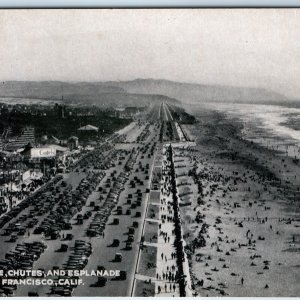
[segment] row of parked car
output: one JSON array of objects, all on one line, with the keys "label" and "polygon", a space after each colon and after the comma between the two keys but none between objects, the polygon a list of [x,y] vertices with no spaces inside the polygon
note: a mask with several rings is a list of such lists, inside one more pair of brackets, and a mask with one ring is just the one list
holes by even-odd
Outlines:
[{"label": "row of parked car", "polygon": [[133,148],[133,149],[125,165],[125,170],[128,171],[132,170],[137,159],[138,153],[137,149]]},{"label": "row of parked car", "polygon": [[93,166],[96,162],[97,164],[102,161],[104,157],[103,152],[108,151],[112,149],[112,145],[110,143],[106,143],[104,144],[92,151],[86,152],[88,153],[83,153],[81,158],[79,158],[71,167],[70,165],[70,170],[73,170],[79,167],[80,168],[85,168],[91,166]]},{"label": "row of parked car", "polygon": [[61,175],[57,175],[44,186],[40,188],[37,192],[30,196],[25,199],[16,206],[12,208],[9,212],[4,215],[0,217],[0,228],[2,228],[9,222],[16,217],[23,211],[28,207],[34,203],[34,200],[38,199],[39,197],[45,193],[55,184],[63,178]]},{"label": "row of parked car", "polygon": [[[66,270],[81,270],[85,268],[88,262],[88,259],[92,253],[92,247],[91,243],[83,240],[76,240],[72,253],[69,256],[67,262],[62,266]],[[51,288],[50,294],[52,295],[67,296],[71,296],[73,290],[76,286],[76,284],[70,285],[58,285],[59,279],[67,279],[71,280],[75,277],[63,276],[65,277],[57,277],[54,282],[54,284]]]},{"label": "row of parked car", "polygon": [[[92,168],[97,169],[106,170],[113,166],[115,158],[118,152],[114,149],[112,149],[112,145],[108,147],[102,147],[91,152],[85,157],[82,159],[78,165],[78,167],[86,169],[87,168]],[[107,155],[105,157],[103,153],[107,151],[109,151]]]},{"label": "row of parked car", "polygon": [[94,216],[93,221],[90,223],[86,233],[88,236],[93,237],[98,236],[102,234],[105,228],[108,219],[113,209],[117,204],[120,193],[124,190],[124,186],[130,174],[126,172],[122,172],[114,181],[110,190],[103,204]]},{"label": "row of parked car", "polygon": [[[0,269],[5,271],[10,270],[18,270],[23,269],[28,270],[32,269],[35,261],[39,259],[40,255],[44,252],[47,247],[45,244],[39,241],[35,241],[33,242],[25,242],[21,244],[17,244],[14,250],[10,251],[5,254],[5,259],[0,261]],[[0,286],[0,296],[9,295],[13,295],[14,291],[18,287],[15,285],[3,285],[1,281]],[[11,279],[16,279],[19,277],[8,277]]]},{"label": "row of parked car", "polygon": [[48,215],[34,231],[35,234],[39,234],[43,233],[46,238],[52,239],[56,239],[60,238],[60,232],[63,230],[68,230],[72,229],[71,220],[74,215],[81,211],[91,193],[96,190],[96,188],[99,183],[103,178],[106,174],[103,172],[91,172],[86,178],[82,179],[76,190],[64,195],[53,209]]},{"label": "row of parked car", "polygon": [[150,128],[150,124],[148,122],[147,124],[140,134],[137,138],[137,140],[135,141],[139,142],[137,143],[144,142],[147,140],[151,133],[149,129]]},{"label": "row of parked car", "polygon": [[[57,176],[52,180],[45,186],[40,190],[33,195],[22,201],[18,206],[14,208],[4,216],[2,217],[2,221],[6,223],[2,226],[7,225],[3,230],[2,235],[11,237],[7,242],[16,242],[19,236],[24,236],[27,229],[33,228],[38,222],[37,216],[41,216],[46,210],[46,209],[43,205],[51,207],[54,201],[48,201],[48,195],[51,191],[56,183],[63,177]],[[12,222],[11,221],[18,216],[21,212],[25,212]],[[26,210],[30,206],[34,207],[30,211]]]}]

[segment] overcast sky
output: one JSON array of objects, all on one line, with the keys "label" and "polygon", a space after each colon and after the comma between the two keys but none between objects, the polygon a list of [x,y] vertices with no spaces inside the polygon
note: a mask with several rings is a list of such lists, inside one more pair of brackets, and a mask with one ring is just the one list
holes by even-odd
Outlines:
[{"label": "overcast sky", "polygon": [[300,11],[296,9],[280,9],[233,10],[228,9],[192,10],[165,10],[14,10],[0,11],[0,80],[44,80],[89,81],[126,80],[141,78],[158,78],[195,83],[263,87],[283,94],[289,97],[297,98],[300,93]]}]

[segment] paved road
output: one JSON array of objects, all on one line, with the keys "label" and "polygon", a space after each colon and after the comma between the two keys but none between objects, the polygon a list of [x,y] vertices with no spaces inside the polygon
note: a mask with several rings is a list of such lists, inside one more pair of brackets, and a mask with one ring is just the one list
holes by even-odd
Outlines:
[{"label": "paved road", "polygon": [[[155,284],[155,294],[161,296],[179,296],[178,283],[165,279],[163,274],[171,271],[175,273],[177,269],[176,260],[172,253],[177,252],[173,244],[174,238],[173,231],[174,225],[171,219],[173,212],[169,204],[172,200],[172,195],[168,192],[169,188],[163,184],[166,179],[165,174],[161,179],[162,190],[160,194],[158,203],[154,204],[158,209],[158,220],[150,220],[147,213],[149,194],[145,193],[146,189],[154,188],[151,183],[154,166],[160,165],[163,169],[167,167],[166,158],[163,152],[163,144],[158,142],[160,126],[157,122],[157,116],[166,121],[172,121],[173,117],[167,105],[163,103],[159,105],[155,105],[150,109],[148,122],[142,121],[137,121],[120,133],[126,135],[123,143],[114,144],[113,149],[104,152],[105,156],[112,158],[114,164],[104,171],[105,176],[88,198],[86,204],[82,209],[81,214],[91,211],[92,216],[81,225],[77,225],[76,219],[77,214],[71,219],[72,229],[60,232],[63,236],[70,232],[74,237],[72,241],[50,240],[45,240],[42,235],[32,234],[19,237],[18,242],[40,240],[46,243],[48,248],[34,264],[35,269],[40,268],[48,270],[55,266],[61,267],[66,263],[76,239],[84,240],[91,243],[93,251],[85,268],[88,272],[96,270],[98,266],[102,266],[109,270],[123,270],[127,272],[127,280],[121,281],[108,280],[104,287],[90,287],[98,280],[94,277],[82,277],[83,285],[76,287],[73,292],[74,296],[125,296],[135,295],[135,288],[136,280],[143,281],[149,279]],[[116,177],[125,170],[126,163],[134,149],[138,153],[127,181],[119,197],[116,206],[121,206],[123,213],[117,216],[115,208],[108,219],[103,237],[88,237],[85,232],[96,213],[90,205],[92,201],[101,207],[104,201],[101,197],[108,195],[98,191],[99,188],[109,190],[111,186],[108,181],[112,176]],[[158,238],[157,243],[145,243],[146,246],[154,247],[157,252],[155,276],[150,278],[138,273],[141,257],[140,242],[149,221],[157,223],[162,228],[157,232]],[[64,174],[64,181],[74,190],[79,184],[81,180],[87,176],[88,172],[93,170],[93,165],[85,169],[77,167],[78,171]],[[50,286],[31,287],[27,286],[19,286],[15,292],[15,296],[26,296],[28,292],[34,290],[41,296],[47,296],[50,291]],[[139,227],[135,230],[132,250],[124,250],[125,242],[128,236],[128,228],[136,221]],[[7,243],[8,237],[0,235],[0,241],[2,248],[0,259],[4,259],[5,253],[14,249],[17,243]],[[64,253],[56,251],[63,243],[69,245],[69,250]],[[121,263],[113,260],[116,253],[121,253],[123,257]],[[115,238],[121,242],[118,247],[108,247]],[[141,206],[133,207],[128,201],[135,202],[141,197]],[[47,216],[42,214],[38,218],[39,224]],[[116,217],[120,220],[118,225],[111,225]],[[163,215],[170,217],[170,221],[163,221]],[[130,215],[124,214],[128,208],[132,211]],[[28,214],[32,206],[22,212]],[[145,136],[137,143],[136,141],[140,136]],[[136,216],[137,211],[141,216]],[[62,184],[58,181],[57,186]],[[188,273],[188,268],[184,270]]]}]

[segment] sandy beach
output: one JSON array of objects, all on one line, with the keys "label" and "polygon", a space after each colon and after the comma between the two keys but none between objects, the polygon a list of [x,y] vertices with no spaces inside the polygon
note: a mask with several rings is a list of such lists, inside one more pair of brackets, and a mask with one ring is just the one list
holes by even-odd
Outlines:
[{"label": "sandy beach", "polygon": [[298,296],[300,291],[299,258],[300,244],[299,225],[300,227],[299,187],[300,170],[296,161],[289,157],[283,157],[280,152],[260,146],[244,139],[242,132],[242,123],[237,119],[230,119],[221,113],[209,110],[204,110],[196,116],[199,121],[196,125],[185,126],[186,133],[197,142],[197,146],[183,149],[179,144],[175,150],[175,162],[178,186],[181,203],[182,224],[191,273],[195,290],[201,296]]}]

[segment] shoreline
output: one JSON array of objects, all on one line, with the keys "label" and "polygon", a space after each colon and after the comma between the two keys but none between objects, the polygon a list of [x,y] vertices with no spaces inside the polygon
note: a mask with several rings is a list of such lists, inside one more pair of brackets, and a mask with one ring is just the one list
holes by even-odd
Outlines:
[{"label": "shoreline", "polygon": [[[179,187],[179,193],[186,194],[181,200],[187,204],[181,207],[184,237],[187,244],[186,250],[188,254],[191,274],[196,292],[202,296],[298,296],[300,291],[297,260],[300,249],[300,236],[297,231],[300,226],[299,185],[300,172],[296,163],[289,157],[283,157],[277,152],[244,140],[241,131],[241,125],[237,120],[225,118],[220,112],[204,111],[197,124],[184,126],[190,137],[196,138],[196,146],[192,150],[176,148],[177,154],[182,156],[182,160],[178,165],[185,165],[189,171],[188,175],[180,173],[182,168],[177,168],[177,178],[188,183]],[[195,183],[195,178],[200,178],[201,185]],[[193,178],[190,172],[194,167],[195,173]]]}]

